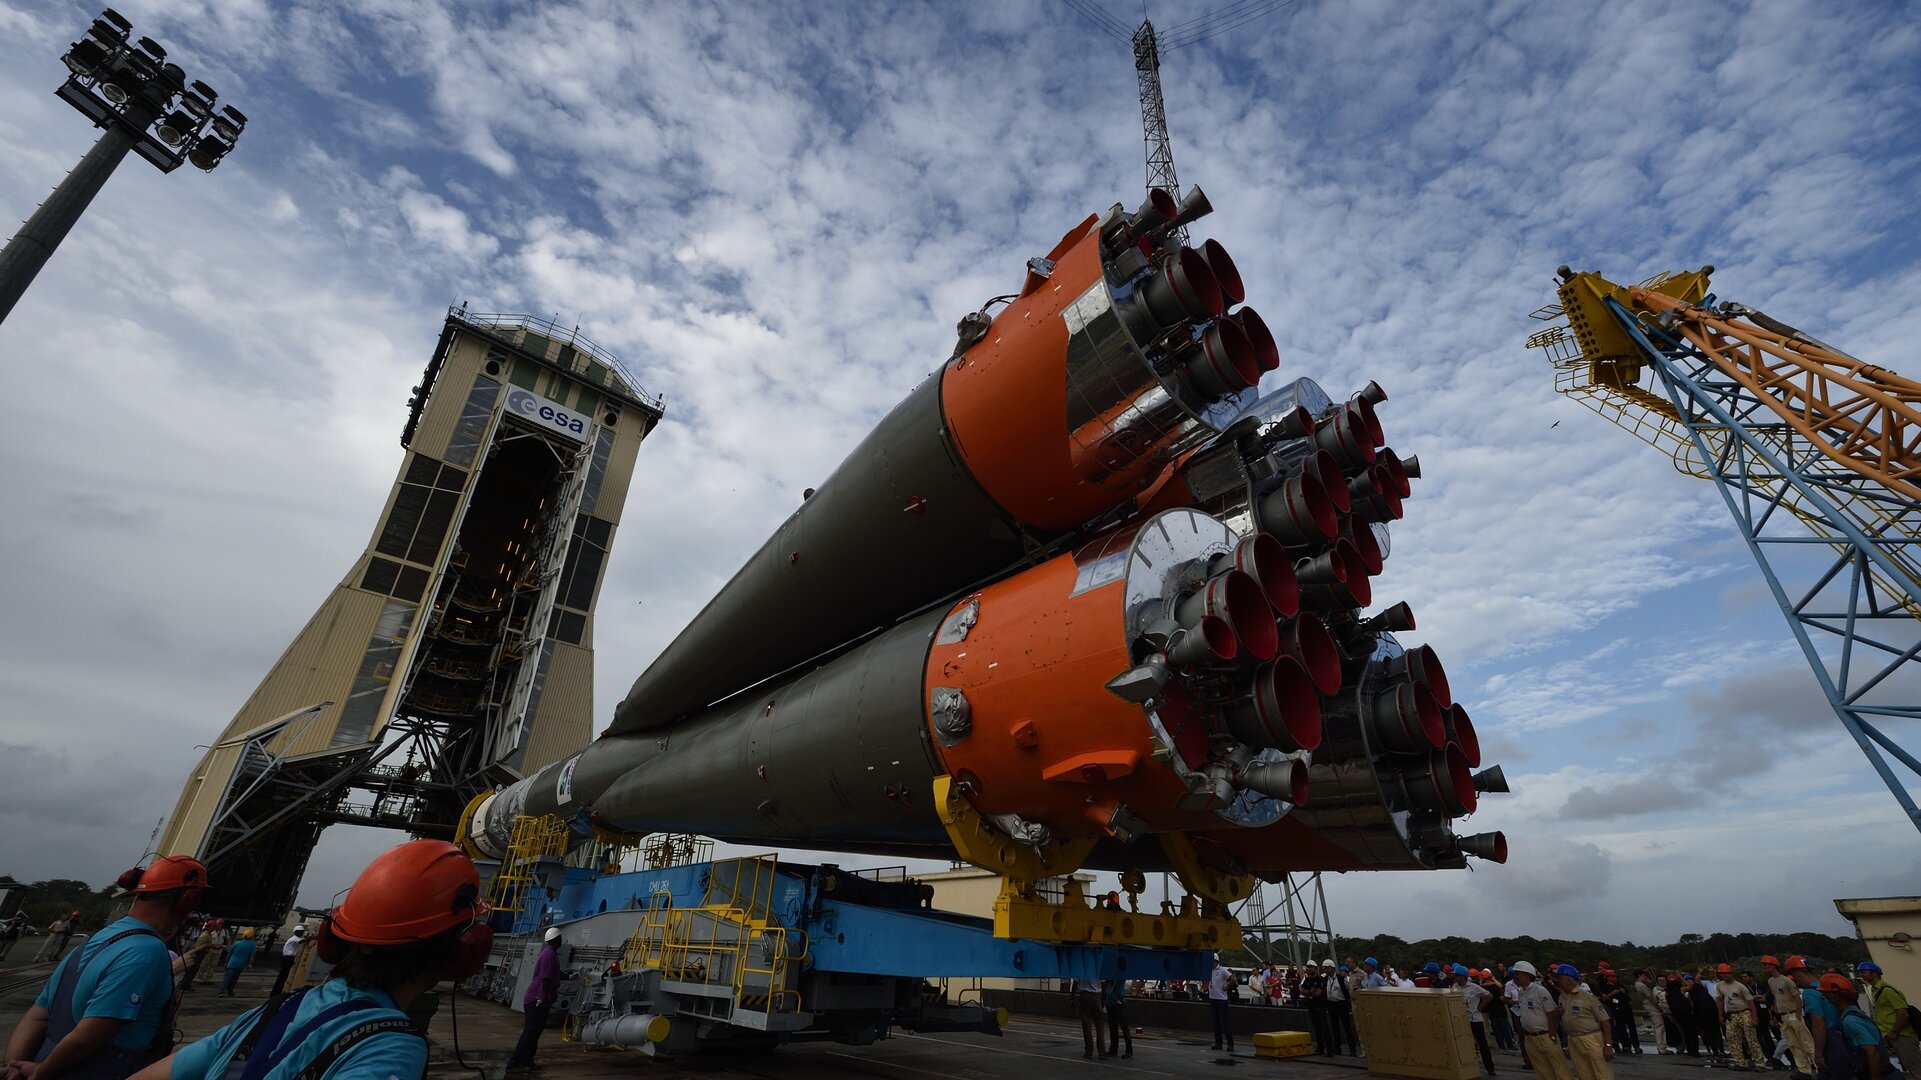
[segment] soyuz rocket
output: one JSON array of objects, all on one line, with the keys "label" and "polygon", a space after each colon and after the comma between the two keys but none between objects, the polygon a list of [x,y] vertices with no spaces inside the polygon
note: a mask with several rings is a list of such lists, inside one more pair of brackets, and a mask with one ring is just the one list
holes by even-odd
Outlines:
[{"label": "soyuz rocket", "polygon": [[1089,843],[1088,868],[1167,870],[1160,834],[1181,833],[1208,866],[1272,878],[1289,871],[1460,868],[1468,855],[1505,861],[1502,834],[1457,835],[1452,822],[1473,812],[1480,792],[1507,790],[1498,767],[1481,771],[1476,733],[1431,647],[1403,649],[1392,636],[1415,625],[1405,602],[1370,613],[1372,588],[1420,463],[1386,448],[1376,409],[1387,395],[1373,382],[1338,403],[1305,378],[1262,397],[1257,384],[1280,360],[1274,337],[1245,298],[1239,273],[1219,242],[1183,246],[1183,228],[1212,209],[1197,188],[1180,202],[1158,189],[1132,214],[1119,204],[1072,227],[1044,257],[1029,259],[1018,294],[962,318],[954,354],[880,421],[638,678],[603,735],[580,751],[478,802],[462,829],[472,848],[499,858],[518,815],[559,815],[585,840],[594,830],[693,833],[742,844],[948,859],[956,852],[936,807],[935,778],[1014,844]]}]

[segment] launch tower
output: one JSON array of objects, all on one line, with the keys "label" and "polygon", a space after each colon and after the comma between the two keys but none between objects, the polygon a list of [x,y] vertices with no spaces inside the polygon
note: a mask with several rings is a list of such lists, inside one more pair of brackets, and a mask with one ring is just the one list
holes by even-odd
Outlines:
[{"label": "launch tower", "polygon": [[266,921],[284,917],[320,832],[331,823],[353,823],[451,838],[462,807],[475,795],[530,774],[585,742],[591,733],[594,605],[640,444],[664,413],[607,351],[545,319],[451,310],[400,433],[405,457],[365,549],[192,771],[159,850],[199,856],[218,885],[203,906],[235,920]]}]

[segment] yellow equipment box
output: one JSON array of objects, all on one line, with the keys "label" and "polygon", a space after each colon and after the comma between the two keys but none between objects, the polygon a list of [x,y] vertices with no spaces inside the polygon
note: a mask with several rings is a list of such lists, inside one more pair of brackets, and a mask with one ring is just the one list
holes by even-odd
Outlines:
[{"label": "yellow equipment box", "polygon": [[1370,989],[1355,993],[1355,1017],[1369,1073],[1429,1080],[1476,1080],[1481,1071],[1463,996],[1459,991],[1432,989]]},{"label": "yellow equipment box", "polygon": [[1252,1036],[1252,1043],[1255,1048],[1279,1048],[1312,1047],[1312,1039],[1310,1033],[1297,1031],[1277,1031],[1271,1032],[1257,1033]]},{"label": "yellow equipment box", "polygon": [[1313,1055],[1313,1049],[1311,1045],[1305,1046],[1277,1047],[1256,1047],[1254,1052],[1256,1057],[1270,1059],[1285,1059]]}]

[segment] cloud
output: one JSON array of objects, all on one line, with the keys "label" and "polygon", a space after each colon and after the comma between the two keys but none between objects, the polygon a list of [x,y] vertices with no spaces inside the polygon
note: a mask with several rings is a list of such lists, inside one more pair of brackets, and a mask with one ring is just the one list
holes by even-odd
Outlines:
[{"label": "cloud", "polygon": [[1648,777],[1603,787],[1585,786],[1570,793],[1562,812],[1563,817],[1586,820],[1598,820],[1669,811],[1702,805],[1709,800],[1709,793],[1698,789],[1690,790],[1671,778],[1660,776]]},{"label": "cloud", "polygon": [[[1139,123],[1130,57],[1055,5],[856,8],[762,4],[638,8],[612,0],[484,5],[297,0],[137,7],[128,13],[252,118],[239,150],[212,175],[123,166],[0,331],[15,409],[0,430],[0,541],[10,613],[0,630],[0,741],[0,789],[43,792],[32,772],[62,777],[105,818],[20,854],[10,873],[118,872],[188,768],[361,546],[398,461],[395,436],[448,302],[558,316],[615,351],[668,405],[668,420],[643,447],[596,625],[598,715],[789,511],[951,347],[954,319],[1018,281],[1022,265],[1088,212],[1140,195]],[[1921,120],[1913,56],[1920,31],[1867,4],[1480,6],[1433,9],[1367,0],[1296,8],[1166,58],[1164,77],[1180,171],[1220,208],[1197,232],[1227,242],[1284,352],[1283,376],[1311,375],[1338,395],[1378,378],[1391,443],[1427,463],[1375,595],[1412,602],[1466,702],[1518,792],[1486,802],[1475,826],[1510,829],[1517,855],[1498,883],[1608,870],[1616,896],[1660,880],[1624,830],[1659,833],[1667,868],[1713,859],[1748,779],[1782,775],[1770,742],[1816,750],[1832,737],[1766,604],[1722,612],[1752,592],[1753,569],[1711,489],[1553,390],[1553,370],[1519,346],[1563,261],[1629,277],[1712,260],[1723,290],[1863,355],[1897,363],[1921,329],[1913,155],[1901,154]],[[0,199],[24,216],[94,137],[49,90],[81,15],[46,3],[0,9],[15,63],[0,72]],[[1481,876],[1430,875],[1417,887],[1343,881],[1355,917],[1403,925],[1485,907],[1506,926],[1611,917],[1539,888],[1487,906]],[[1889,809],[1845,744],[1823,766],[1863,790],[1824,806],[1870,831]],[[1754,841],[1838,873],[1811,823],[1787,820]],[[1618,792],[1663,778],[1712,800],[1626,816]],[[315,862],[315,879],[345,873],[369,840],[342,833]],[[20,801],[0,804],[0,829],[17,836],[55,827]],[[1740,686],[1725,679],[1730,655],[1777,667]],[[1726,881],[1756,891],[1767,877],[1730,859]],[[150,783],[131,784],[114,754],[139,763]]]}]

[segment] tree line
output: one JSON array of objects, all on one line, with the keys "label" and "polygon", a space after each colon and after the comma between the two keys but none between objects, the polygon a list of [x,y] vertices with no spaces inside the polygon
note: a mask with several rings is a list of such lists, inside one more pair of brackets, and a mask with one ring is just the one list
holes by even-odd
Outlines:
[{"label": "tree line", "polygon": [[[1523,936],[1480,939],[1450,936],[1409,941],[1388,933],[1364,937],[1336,936],[1335,957],[1340,961],[1374,956],[1404,973],[1416,972],[1428,961],[1483,966],[1526,959],[1536,963],[1569,963],[1585,972],[1594,970],[1602,960],[1624,973],[1643,967],[1663,972],[1687,970],[1726,962],[1738,969],[1760,973],[1759,957],[1769,954],[1782,958],[1801,954],[1817,972],[1832,967],[1851,967],[1868,956],[1859,938],[1806,932],[1770,934],[1748,933],[1683,934],[1671,944],[1649,945]],[[1260,946],[1250,940],[1250,960]]]}]

